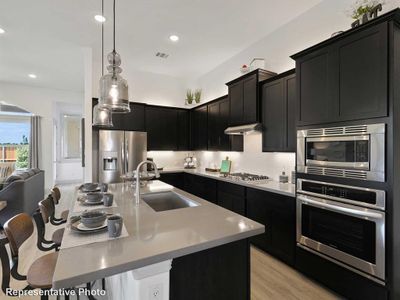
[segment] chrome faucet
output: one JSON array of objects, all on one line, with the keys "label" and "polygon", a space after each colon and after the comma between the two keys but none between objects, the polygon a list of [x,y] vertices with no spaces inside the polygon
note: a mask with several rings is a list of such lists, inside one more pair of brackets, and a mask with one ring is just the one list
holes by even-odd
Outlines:
[{"label": "chrome faucet", "polygon": [[151,161],[146,160],[139,163],[136,170],[136,186],[135,197],[135,201],[136,205],[138,205],[140,201],[140,168],[144,165],[149,164],[153,165],[154,169],[155,177],[158,178],[160,177],[160,175],[156,165],[153,161]]}]

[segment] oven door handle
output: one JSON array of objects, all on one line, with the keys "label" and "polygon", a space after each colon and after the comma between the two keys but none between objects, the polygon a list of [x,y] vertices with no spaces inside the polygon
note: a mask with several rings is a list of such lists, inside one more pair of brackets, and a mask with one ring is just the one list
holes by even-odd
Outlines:
[{"label": "oven door handle", "polygon": [[340,212],[344,213],[348,215],[360,218],[365,218],[365,217],[373,219],[379,219],[384,218],[384,213],[373,212],[373,211],[366,209],[359,209],[351,208],[346,205],[342,204],[338,204],[340,203],[334,205],[330,204],[325,201],[318,200],[314,200],[310,197],[301,195],[297,196],[297,197],[303,204],[325,209],[327,209],[331,211]]}]

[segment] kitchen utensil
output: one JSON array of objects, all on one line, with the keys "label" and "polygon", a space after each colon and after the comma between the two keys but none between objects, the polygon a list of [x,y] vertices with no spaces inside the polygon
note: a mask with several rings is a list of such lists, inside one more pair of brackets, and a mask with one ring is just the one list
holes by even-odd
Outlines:
[{"label": "kitchen utensil", "polygon": [[102,211],[86,211],[81,214],[80,219],[81,222],[85,227],[90,228],[95,228],[101,226],[105,221],[107,217],[106,213]]},{"label": "kitchen utensil", "polygon": [[109,237],[114,237],[112,238],[118,237],[120,236],[122,231],[123,219],[121,216],[117,215],[113,215],[107,218],[107,225]]},{"label": "kitchen utensil", "polygon": [[112,206],[113,202],[113,194],[111,193],[104,193],[103,198],[103,202],[104,206],[108,207]]},{"label": "kitchen utensil", "polygon": [[229,174],[231,169],[231,163],[233,163],[229,160],[229,156],[228,158],[227,156],[225,160],[222,160],[220,169],[220,173],[227,174]]}]

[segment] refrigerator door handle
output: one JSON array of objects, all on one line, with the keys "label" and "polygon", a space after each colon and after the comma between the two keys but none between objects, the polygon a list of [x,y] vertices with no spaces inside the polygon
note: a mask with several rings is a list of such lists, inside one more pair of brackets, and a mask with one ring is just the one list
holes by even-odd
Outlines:
[{"label": "refrigerator door handle", "polygon": [[128,173],[128,163],[129,159],[128,144],[128,137],[125,131],[124,136],[124,153],[125,157],[124,162],[124,172],[125,174]]}]

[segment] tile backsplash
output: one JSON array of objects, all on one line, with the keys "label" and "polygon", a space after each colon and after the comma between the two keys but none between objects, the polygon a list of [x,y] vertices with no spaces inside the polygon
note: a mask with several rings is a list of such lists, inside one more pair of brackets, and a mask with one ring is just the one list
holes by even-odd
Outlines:
[{"label": "tile backsplash", "polygon": [[[193,152],[198,161],[198,168],[203,169],[207,167],[219,167],[222,160],[228,157],[232,162],[232,167],[231,172],[251,172],[251,173],[267,175],[275,180],[279,180],[279,175],[284,171],[288,174],[290,179],[290,173],[295,170],[295,153],[270,153],[262,152],[262,134],[244,135],[244,152],[226,152],[200,151]],[[189,152],[187,151],[178,152],[174,151],[148,151],[148,157],[152,157],[158,166],[172,168],[183,167],[184,159]]]}]

